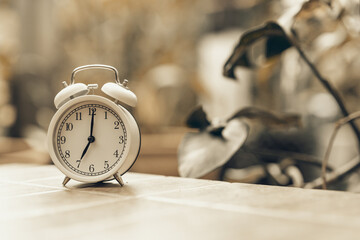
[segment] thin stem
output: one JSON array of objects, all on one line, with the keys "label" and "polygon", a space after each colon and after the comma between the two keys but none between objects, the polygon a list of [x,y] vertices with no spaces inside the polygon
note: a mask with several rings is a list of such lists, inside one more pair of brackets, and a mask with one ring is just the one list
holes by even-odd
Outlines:
[{"label": "thin stem", "polygon": [[[360,165],[359,156],[357,156],[350,161],[346,163],[332,172],[326,175],[327,183],[330,183],[338,180],[348,175],[348,173],[353,171],[359,167]],[[320,188],[323,184],[323,179],[324,178],[320,177],[308,183],[304,186],[304,188],[313,189]]]},{"label": "thin stem", "polygon": [[[326,168],[331,149],[338,130],[339,130],[340,126],[348,122],[353,130],[358,140],[358,144],[360,149],[360,132],[354,121],[355,118],[359,118],[359,113],[355,113],[354,117],[349,117],[349,113],[341,96],[339,92],[333,87],[331,83],[321,76],[320,72],[317,69],[311,62],[306,55],[294,38],[293,36],[291,39],[289,39],[307,65],[308,65],[313,73],[320,81],[323,85],[334,98],[338,105],[342,113],[345,118],[341,119],[336,126],[332,135],[329,142],[329,145],[326,152],[322,167],[322,174],[321,176],[323,189],[326,189],[326,184],[327,180],[326,173]],[[357,169],[360,165],[360,164],[356,164],[351,168],[349,168],[349,172],[340,173],[343,175],[346,175]],[[334,176],[334,174],[330,176]]]},{"label": "thin stem", "polygon": [[[351,114],[348,116],[343,118],[338,121],[337,122],[333,132],[330,138],[329,142],[325,155],[324,159],[322,163],[322,174],[321,172],[322,185],[323,189],[326,189],[327,178],[326,175],[326,169],[328,162],[329,157],[334,143],[335,138],[337,134],[341,127],[347,123],[352,121],[358,118],[360,118],[360,112],[356,112],[352,114]],[[350,172],[348,173],[343,173],[345,174],[349,174]]]},{"label": "thin stem", "polygon": [[[310,68],[313,73],[320,81],[323,85],[330,93],[333,96],[337,103],[344,117],[348,117],[349,113],[339,93],[332,85],[329,81],[322,77],[320,73],[317,69],[311,62],[305,54],[304,52],[294,38],[293,36],[291,39],[289,39],[300,55],[305,62]],[[360,147],[360,132],[358,128],[355,123],[354,123],[351,119],[350,124],[358,140],[358,143]]]},{"label": "thin stem", "polygon": [[328,163],[328,161],[333,145],[336,135],[340,127],[340,125],[336,124],[336,126],[330,138],[328,146],[326,151],[325,154],[324,161],[323,159],[322,166],[321,177],[323,181],[323,189],[326,189],[326,167]]}]

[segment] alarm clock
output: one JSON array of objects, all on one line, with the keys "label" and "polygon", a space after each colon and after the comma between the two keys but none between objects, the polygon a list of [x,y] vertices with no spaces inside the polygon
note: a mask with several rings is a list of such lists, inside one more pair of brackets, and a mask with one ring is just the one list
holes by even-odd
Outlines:
[{"label": "alarm clock", "polygon": [[[70,85],[63,81],[64,87],[56,96],[54,100],[55,107],[58,109],[51,121],[48,129],[47,140],[49,153],[52,160],[55,165],[65,176],[63,183],[64,186],[72,179],[82,182],[91,183],[100,182],[106,180],[116,179],[121,186],[125,185],[121,176],[128,171],[137,159],[140,149],[140,144],[141,140],[139,127],[131,113],[124,106],[136,107],[137,97],[127,86],[128,80],[120,82],[116,68],[106,65],[95,64],[78,67],[73,70],[71,77]],[[75,83],[75,76],[78,72],[96,68],[110,70],[115,73],[115,81],[107,83],[102,86],[101,90],[108,98],[93,94],[98,85],[92,84]]]}]

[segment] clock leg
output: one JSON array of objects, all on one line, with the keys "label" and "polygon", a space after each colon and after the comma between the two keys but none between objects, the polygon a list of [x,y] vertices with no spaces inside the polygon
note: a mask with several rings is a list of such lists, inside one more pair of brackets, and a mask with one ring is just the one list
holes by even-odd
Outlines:
[{"label": "clock leg", "polygon": [[115,176],[114,177],[120,185],[120,186],[124,186],[124,183],[121,176],[117,173],[113,175]]},{"label": "clock leg", "polygon": [[72,179],[66,176],[64,179],[62,185],[63,183],[63,187],[64,186]]}]

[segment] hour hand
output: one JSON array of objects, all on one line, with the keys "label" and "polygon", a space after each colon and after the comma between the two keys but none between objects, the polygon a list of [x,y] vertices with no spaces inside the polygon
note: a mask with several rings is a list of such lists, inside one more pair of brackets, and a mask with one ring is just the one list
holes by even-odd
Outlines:
[{"label": "hour hand", "polygon": [[79,161],[83,160],[82,159],[85,155],[88,150],[89,147],[91,143],[93,143],[95,141],[95,137],[91,136],[88,137],[88,142],[85,148],[82,153],[81,157]]},{"label": "hour hand", "polygon": [[93,141],[91,140],[95,137],[89,137],[88,140],[88,142],[85,148],[82,153],[81,157],[78,161],[77,159],[76,161],[78,164],[77,168],[78,166],[79,168],[81,161],[85,155],[88,150],[88,149],[90,145]]},{"label": "hour hand", "polygon": [[85,149],[84,149],[80,159],[80,162],[88,150],[89,147],[91,143],[91,141],[89,141],[86,146]]}]

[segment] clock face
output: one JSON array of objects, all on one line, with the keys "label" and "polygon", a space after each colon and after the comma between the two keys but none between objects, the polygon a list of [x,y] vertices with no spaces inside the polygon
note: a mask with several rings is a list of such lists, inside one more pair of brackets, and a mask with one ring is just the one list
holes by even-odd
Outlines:
[{"label": "clock face", "polygon": [[74,174],[84,176],[102,176],[118,166],[122,162],[128,143],[128,136],[126,127],[122,119],[116,111],[108,105],[100,101],[86,101],[73,105],[65,110],[59,118],[55,127],[53,138],[53,145],[55,153],[62,166]]}]

